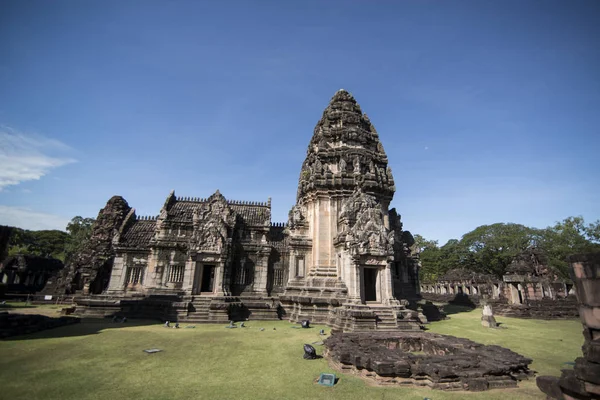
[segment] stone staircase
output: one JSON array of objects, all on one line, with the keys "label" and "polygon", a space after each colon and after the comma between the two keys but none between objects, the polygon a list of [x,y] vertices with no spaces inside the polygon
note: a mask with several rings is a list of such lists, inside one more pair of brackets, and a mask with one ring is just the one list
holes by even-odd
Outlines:
[{"label": "stone staircase", "polygon": [[212,299],[208,297],[195,296],[190,302],[188,309],[187,315],[181,316],[180,319],[182,322],[193,323],[207,323],[212,322],[210,316],[210,306]]},{"label": "stone staircase", "polygon": [[373,306],[369,307],[376,317],[376,331],[394,331],[398,330],[396,312],[390,307]]},{"label": "stone staircase", "polygon": [[407,309],[403,306],[370,305],[347,305],[339,309],[334,311],[329,321],[329,325],[338,330],[346,332],[373,331],[420,331],[422,322],[417,312]]}]

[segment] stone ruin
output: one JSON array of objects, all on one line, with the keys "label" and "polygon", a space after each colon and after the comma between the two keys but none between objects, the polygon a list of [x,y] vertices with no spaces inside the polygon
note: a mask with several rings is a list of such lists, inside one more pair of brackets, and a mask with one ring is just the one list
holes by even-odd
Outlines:
[{"label": "stone ruin", "polygon": [[0,282],[6,285],[6,291],[10,293],[35,293],[43,290],[47,285],[48,281],[57,276],[64,267],[62,261],[53,258],[30,255],[16,255],[4,259],[0,265]]},{"label": "stone ruin", "polygon": [[77,294],[78,312],[91,316],[105,316],[124,312],[123,307],[146,315],[158,309],[160,318],[167,314],[169,320],[199,323],[245,319],[287,319],[296,322],[306,319],[342,330],[418,330],[426,319],[421,313],[406,308],[409,302],[419,297],[418,273],[419,259],[411,250],[414,240],[409,232],[404,230],[399,213],[389,207],[396,189],[391,169],[377,131],[351,94],[342,89],[334,95],[315,127],[299,177],[296,203],[290,211],[287,223],[271,222],[271,201],[261,202],[228,200],[218,190],[208,198],[180,197],[171,191],[157,216],[141,217],[119,196],[113,197],[101,211],[93,227],[92,237],[81,252],[65,269],[56,286],[57,295],[67,292]]},{"label": "stone ruin", "polygon": [[333,368],[341,372],[352,373],[380,385],[413,385],[445,390],[483,391],[488,389],[517,387],[518,381],[532,377],[533,373],[528,367],[532,360],[500,346],[479,344],[466,339],[424,332],[380,333],[360,333],[337,333],[324,340],[325,349],[324,354]]},{"label": "stone ruin", "polygon": [[481,322],[483,327],[491,328],[495,328],[499,326],[495,319],[493,314],[492,307],[488,304],[487,304],[483,306]]},{"label": "stone ruin", "polygon": [[600,252],[588,254],[569,256],[570,266],[579,308],[579,312],[583,327],[584,344],[582,348],[583,356],[576,359],[574,369],[564,369],[560,378],[556,377],[543,376],[537,377],[537,384],[541,391],[545,393],[548,399],[571,400],[583,400],[600,399]]},{"label": "stone ruin", "polygon": [[57,279],[55,290],[57,294],[70,294],[79,292],[85,295],[102,293],[107,287],[116,253],[113,244],[114,239],[118,235],[119,229],[123,229],[126,218],[132,213],[132,209],[122,197],[114,195],[100,211],[92,228],[90,239],[84,244],[83,249],[76,254]]},{"label": "stone ruin", "polygon": [[475,307],[482,302],[492,305],[497,315],[524,318],[556,319],[577,317],[577,307],[573,289],[573,282],[568,279],[561,279],[548,267],[546,258],[540,250],[534,247],[530,247],[515,257],[511,263],[502,279],[490,274],[484,274],[464,269],[455,269],[449,271],[435,283],[422,283],[421,288],[421,295],[425,300],[440,302],[448,302],[452,304]]}]

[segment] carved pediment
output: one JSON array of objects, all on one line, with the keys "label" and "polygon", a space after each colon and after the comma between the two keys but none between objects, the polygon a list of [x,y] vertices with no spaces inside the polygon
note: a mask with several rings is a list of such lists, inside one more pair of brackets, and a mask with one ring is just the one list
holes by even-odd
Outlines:
[{"label": "carved pediment", "polygon": [[191,243],[191,248],[200,251],[205,251],[217,253],[222,253],[226,242],[230,239],[231,233],[235,224],[235,214],[228,204],[224,196],[218,191],[206,200],[208,201],[193,212],[193,233]]},{"label": "carved pediment", "polygon": [[389,253],[394,240],[394,233],[385,228],[383,212],[381,206],[374,196],[363,193],[358,187],[354,194],[342,203],[340,214],[340,227],[339,225],[340,236],[345,235],[347,248],[354,254],[370,254],[383,255]]}]

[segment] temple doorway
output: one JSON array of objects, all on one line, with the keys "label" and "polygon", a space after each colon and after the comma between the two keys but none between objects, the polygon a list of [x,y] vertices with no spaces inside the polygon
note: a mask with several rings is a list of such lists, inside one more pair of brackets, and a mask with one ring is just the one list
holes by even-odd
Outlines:
[{"label": "temple doorway", "polygon": [[214,288],[213,289],[214,284],[215,266],[213,265],[204,265],[202,276],[201,288],[201,292],[213,292]]},{"label": "temple doorway", "polygon": [[377,296],[377,284],[378,268],[364,268],[364,302],[374,302],[378,301]]},{"label": "temple doorway", "polygon": [[198,265],[195,272],[193,289],[192,293],[198,295],[202,293],[213,293],[214,289],[215,267],[214,265]]}]

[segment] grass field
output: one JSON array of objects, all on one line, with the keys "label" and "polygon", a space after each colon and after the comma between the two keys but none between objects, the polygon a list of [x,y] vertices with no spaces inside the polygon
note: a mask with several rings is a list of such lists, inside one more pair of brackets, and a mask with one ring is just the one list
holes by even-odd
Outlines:
[{"label": "grass field", "polygon": [[[320,326],[309,329],[292,329],[289,322],[247,322],[248,328],[225,329],[223,325],[198,325],[193,329],[167,329],[160,324],[148,321],[133,321],[122,324],[90,320],[80,324],[0,341],[0,399],[217,399],[422,399],[427,397],[433,400],[454,399],[544,399],[532,380],[521,383],[518,389],[498,390],[478,393],[437,391],[426,389],[372,387],[357,377],[342,375],[334,388],[322,387],[313,383],[321,372],[332,372],[325,359],[303,360],[302,344],[323,340],[318,334]],[[559,375],[563,363],[574,360],[580,354],[583,340],[581,323],[577,320],[559,321],[522,320],[501,317],[497,319],[505,329],[490,330],[480,326],[480,310],[451,314],[451,319],[430,324],[429,331],[464,337],[487,344],[500,344],[533,359],[533,369],[543,374]],[[143,349],[160,348],[162,352],[147,355]],[[322,346],[315,345],[318,353],[322,354]]]}]

